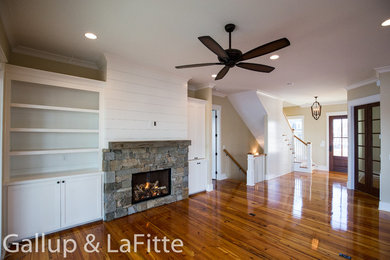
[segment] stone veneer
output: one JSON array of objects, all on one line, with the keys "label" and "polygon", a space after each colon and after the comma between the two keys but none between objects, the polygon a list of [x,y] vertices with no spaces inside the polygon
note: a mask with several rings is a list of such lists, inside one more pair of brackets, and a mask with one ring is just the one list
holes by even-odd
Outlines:
[{"label": "stone veneer", "polygon": [[[108,221],[151,208],[188,198],[188,147],[192,142],[188,140],[179,140],[177,141],[157,141],[123,142],[109,142],[109,149],[103,149],[103,155],[104,189],[104,220]],[[171,168],[171,195],[157,198],[132,205],[132,174],[157,170],[167,169]]]}]

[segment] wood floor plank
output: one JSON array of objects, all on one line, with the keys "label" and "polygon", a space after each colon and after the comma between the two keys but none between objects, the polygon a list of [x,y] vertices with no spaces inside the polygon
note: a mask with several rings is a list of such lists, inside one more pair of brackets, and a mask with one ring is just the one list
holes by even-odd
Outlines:
[{"label": "wood floor plank", "polygon": [[[45,239],[75,239],[79,248],[66,259],[223,259],[341,259],[338,254],[343,253],[355,259],[390,259],[390,213],[378,211],[378,199],[366,194],[346,188],[347,175],[343,174],[317,171],[312,174],[295,172],[248,187],[245,183],[235,180],[225,180],[214,182],[214,191],[193,195],[188,199],[138,213],[109,222],[97,222],[49,235]],[[136,253],[132,244],[130,253],[113,253],[108,251],[107,236],[111,235],[111,248],[118,249],[123,243],[120,239],[128,239],[133,242],[133,234],[142,234],[160,238],[167,237],[171,241],[177,238],[182,240],[184,244],[182,253],[147,252],[145,245],[140,246]],[[6,259],[63,259],[63,253],[49,253],[46,248],[45,252],[27,254],[21,253],[7,254]],[[83,250],[87,234],[94,234],[99,245],[99,253],[88,253]],[[168,242],[168,249],[172,242]]]}]

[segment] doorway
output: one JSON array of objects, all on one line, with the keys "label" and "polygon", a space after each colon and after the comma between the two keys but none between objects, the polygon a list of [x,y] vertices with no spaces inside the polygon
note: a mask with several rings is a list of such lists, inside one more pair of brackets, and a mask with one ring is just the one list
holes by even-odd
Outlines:
[{"label": "doorway", "polygon": [[381,166],[380,153],[380,102],[368,104],[354,107],[354,121],[355,137],[354,135],[355,143],[355,187],[356,189],[370,194],[379,197],[380,170]]},{"label": "doorway", "polygon": [[212,163],[212,179],[220,179],[222,178],[221,173],[221,121],[221,107],[217,105],[213,105],[212,112]]},{"label": "doorway", "polygon": [[340,115],[336,116],[329,116],[329,171],[334,171],[347,173],[348,169],[348,122],[347,115]]}]

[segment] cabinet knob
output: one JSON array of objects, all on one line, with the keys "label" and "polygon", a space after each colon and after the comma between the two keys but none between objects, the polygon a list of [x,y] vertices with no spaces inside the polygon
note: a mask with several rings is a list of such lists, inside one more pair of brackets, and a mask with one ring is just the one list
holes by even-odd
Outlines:
[{"label": "cabinet knob", "polygon": [[57,181],[57,184],[60,184],[60,181]]},{"label": "cabinet knob", "polygon": [[65,183],[64,179],[62,182],[63,183]]},{"label": "cabinet knob", "polygon": [[196,163],[199,165],[202,163],[198,162]]}]

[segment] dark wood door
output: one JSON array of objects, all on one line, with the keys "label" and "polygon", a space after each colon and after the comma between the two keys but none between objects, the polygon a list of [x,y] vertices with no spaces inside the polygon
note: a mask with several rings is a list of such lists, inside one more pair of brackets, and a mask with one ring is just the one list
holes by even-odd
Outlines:
[{"label": "dark wood door", "polygon": [[380,102],[354,107],[355,150],[355,188],[359,190],[373,195],[379,197],[380,165]]},{"label": "dark wood door", "polygon": [[341,116],[330,116],[329,119],[329,170],[332,171],[343,172],[347,173],[348,169],[348,122],[346,114]]}]

